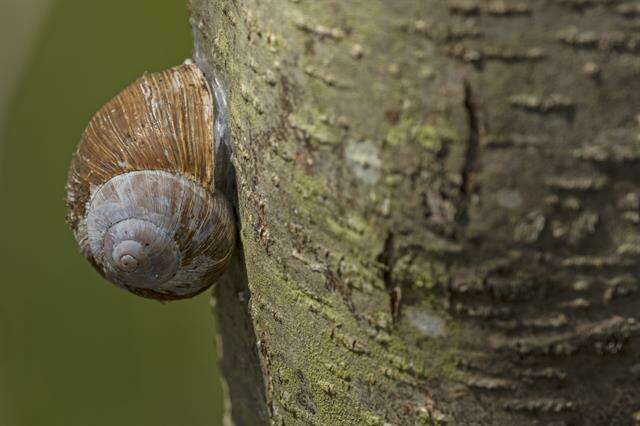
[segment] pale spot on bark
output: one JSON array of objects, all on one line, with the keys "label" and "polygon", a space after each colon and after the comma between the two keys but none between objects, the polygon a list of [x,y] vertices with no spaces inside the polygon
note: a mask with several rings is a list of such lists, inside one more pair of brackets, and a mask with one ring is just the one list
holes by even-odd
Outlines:
[{"label": "pale spot on bark", "polygon": [[380,173],[381,161],[379,155],[379,147],[370,141],[351,141],[346,148],[345,153],[349,166],[355,177],[362,181],[363,183],[373,185],[380,179]]},{"label": "pale spot on bark", "polygon": [[421,309],[409,308],[407,311],[407,317],[410,323],[419,331],[423,334],[430,337],[440,337],[444,335],[446,331],[445,330],[446,324],[445,320],[432,311]]}]

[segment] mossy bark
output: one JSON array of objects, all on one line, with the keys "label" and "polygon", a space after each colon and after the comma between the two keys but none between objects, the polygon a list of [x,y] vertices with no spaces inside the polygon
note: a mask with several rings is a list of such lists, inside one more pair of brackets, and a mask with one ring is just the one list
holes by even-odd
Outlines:
[{"label": "mossy bark", "polygon": [[387,1],[365,0],[190,0],[198,55],[219,74],[228,89],[243,251],[227,283],[219,286],[218,303],[223,351],[222,364],[231,402],[230,418],[238,424],[603,424],[632,424],[640,415],[640,333],[638,288],[640,273],[640,9],[636,2],[612,0],[405,0]]}]

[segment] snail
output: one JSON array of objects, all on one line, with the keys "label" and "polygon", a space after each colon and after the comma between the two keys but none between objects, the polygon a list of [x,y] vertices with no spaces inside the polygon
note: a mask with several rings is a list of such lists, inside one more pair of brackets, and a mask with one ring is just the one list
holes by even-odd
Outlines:
[{"label": "snail", "polygon": [[233,213],[229,202],[220,190],[216,188],[215,175],[214,105],[211,89],[202,71],[194,63],[186,63],[161,72],[145,74],[109,101],[93,116],[84,132],[70,165],[66,189],[67,219],[81,252],[102,276],[117,286],[140,296],[162,300],[173,300],[191,297],[207,289],[224,273],[235,246],[236,233]]}]

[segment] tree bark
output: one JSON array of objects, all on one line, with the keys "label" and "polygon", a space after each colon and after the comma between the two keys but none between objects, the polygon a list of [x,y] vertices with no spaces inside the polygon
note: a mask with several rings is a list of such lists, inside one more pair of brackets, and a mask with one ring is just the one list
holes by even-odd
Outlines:
[{"label": "tree bark", "polygon": [[635,1],[607,0],[322,0],[190,0],[198,57],[219,75],[228,90],[242,249],[227,281],[218,287],[218,310],[223,351],[221,361],[231,403],[230,420],[238,424],[538,424],[632,424],[640,419],[640,360],[638,279],[640,275],[640,8]]}]

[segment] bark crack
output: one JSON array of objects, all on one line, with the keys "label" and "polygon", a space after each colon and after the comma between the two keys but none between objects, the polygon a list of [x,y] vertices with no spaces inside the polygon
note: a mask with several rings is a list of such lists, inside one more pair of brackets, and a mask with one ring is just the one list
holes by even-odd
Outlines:
[{"label": "bark crack", "polygon": [[382,252],[378,255],[376,260],[382,265],[382,279],[389,295],[389,303],[391,316],[394,324],[399,320],[401,311],[402,291],[401,286],[393,279],[392,275],[393,265],[395,261],[394,234],[393,232],[389,232],[385,240]]},{"label": "bark crack", "polygon": [[467,225],[469,218],[469,206],[473,192],[478,160],[478,149],[480,137],[479,111],[476,97],[470,82],[466,80],[463,82],[464,92],[463,102],[467,120],[468,133],[464,163],[461,172],[461,182],[460,186],[461,200],[458,216],[458,224]]}]

